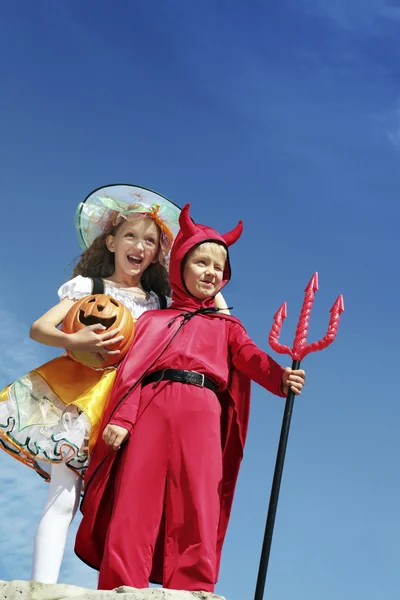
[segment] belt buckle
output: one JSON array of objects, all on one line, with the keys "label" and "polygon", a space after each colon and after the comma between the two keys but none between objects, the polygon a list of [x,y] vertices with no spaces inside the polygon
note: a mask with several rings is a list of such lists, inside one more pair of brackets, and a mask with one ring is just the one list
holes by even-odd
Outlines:
[{"label": "belt buckle", "polygon": [[202,373],[197,372],[195,371],[191,371],[197,375],[200,375],[202,379],[201,378],[201,383],[194,383],[195,386],[200,387],[204,387],[205,381],[205,375]]}]

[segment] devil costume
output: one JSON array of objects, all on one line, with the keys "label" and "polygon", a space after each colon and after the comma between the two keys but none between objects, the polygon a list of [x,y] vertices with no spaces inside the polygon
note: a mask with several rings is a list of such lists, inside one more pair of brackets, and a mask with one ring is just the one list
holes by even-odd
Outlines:
[{"label": "devil costume", "polygon": [[[100,570],[99,589],[111,589],[124,584],[139,588],[147,587],[150,581],[162,583],[165,588],[213,591],[218,574],[220,558],[247,432],[251,378],[276,395],[282,396],[282,368],[251,340],[238,319],[217,312],[213,298],[200,300],[190,295],[183,280],[183,266],[188,253],[201,243],[211,241],[227,248],[239,238],[242,228],[241,222],[231,233],[222,236],[209,227],[193,224],[187,205],[180,215],[180,230],[171,251],[170,270],[173,303],[168,310],[147,312],[138,320],[135,341],[119,370],[103,426],[110,423],[125,427],[131,434],[119,451],[114,453],[99,437],[87,472],[85,496],[82,505],[83,518],[77,536],[75,550],[82,560]],[[225,266],[223,285],[230,279],[229,257]]]}]

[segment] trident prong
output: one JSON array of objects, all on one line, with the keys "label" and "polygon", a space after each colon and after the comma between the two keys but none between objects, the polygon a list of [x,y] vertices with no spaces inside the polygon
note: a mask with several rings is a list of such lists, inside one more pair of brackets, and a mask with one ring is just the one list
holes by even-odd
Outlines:
[{"label": "trident prong", "polygon": [[285,301],[280,307],[274,316],[273,324],[269,336],[269,343],[274,350],[278,353],[283,354],[291,354],[291,349],[289,346],[285,345],[279,343],[279,338],[283,323],[287,316],[287,304]]},{"label": "trident prong", "polygon": [[327,332],[325,336],[321,340],[312,343],[305,346],[302,353],[301,358],[304,358],[308,354],[314,352],[320,351],[330,345],[334,340],[336,336],[340,320],[340,316],[344,309],[344,302],[343,295],[339,295],[335,302],[330,310],[331,314]]}]

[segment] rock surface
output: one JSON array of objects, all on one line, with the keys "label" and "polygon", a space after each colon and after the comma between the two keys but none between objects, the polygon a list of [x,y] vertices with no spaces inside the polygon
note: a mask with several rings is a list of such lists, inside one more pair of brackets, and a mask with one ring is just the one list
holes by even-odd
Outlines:
[{"label": "rock surface", "polygon": [[72,598],[75,600],[224,600],[223,598],[210,593],[179,591],[156,588],[142,589],[138,589],[124,586],[111,591],[100,591],[87,589],[71,585],[61,584],[45,584],[37,582],[23,581],[17,581],[8,582],[0,580],[0,600],[67,600]]}]

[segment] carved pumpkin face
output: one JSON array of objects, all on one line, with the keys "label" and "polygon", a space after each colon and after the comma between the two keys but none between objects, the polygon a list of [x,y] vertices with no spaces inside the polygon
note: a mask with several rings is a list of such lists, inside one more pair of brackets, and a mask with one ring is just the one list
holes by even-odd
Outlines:
[{"label": "carved pumpkin face", "polygon": [[104,326],[108,330],[112,330],[119,327],[119,334],[123,335],[124,339],[114,344],[106,345],[109,350],[120,350],[120,355],[104,356],[102,361],[97,354],[81,351],[73,351],[67,350],[67,354],[76,361],[87,366],[96,367],[101,367],[110,366],[118,363],[126,354],[133,340],[134,334],[134,320],[129,310],[119,301],[105,294],[98,294],[85,297],[75,302],[64,319],[61,328],[64,333],[74,333],[82,329],[87,326],[99,323]]}]

